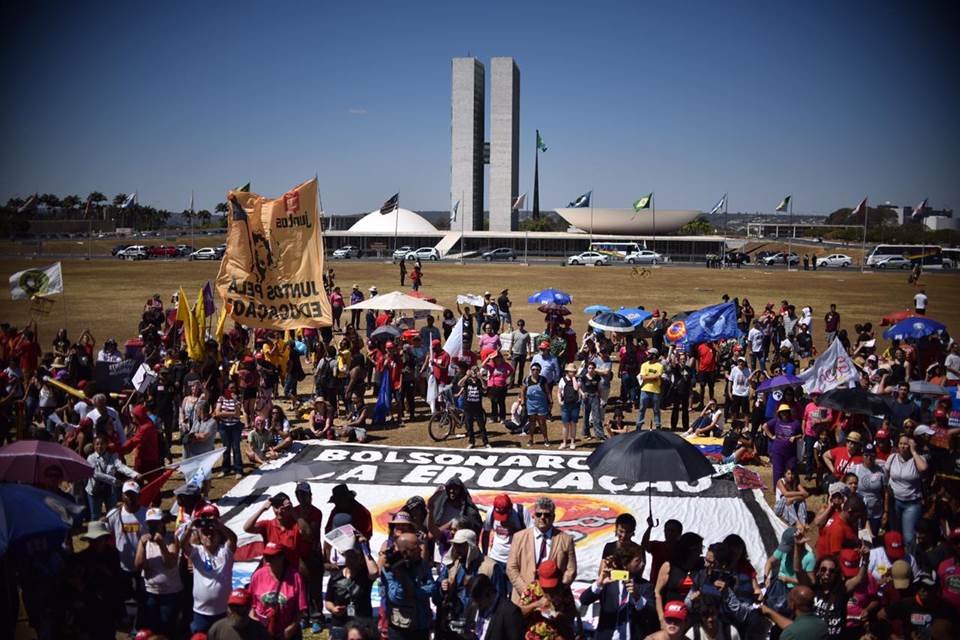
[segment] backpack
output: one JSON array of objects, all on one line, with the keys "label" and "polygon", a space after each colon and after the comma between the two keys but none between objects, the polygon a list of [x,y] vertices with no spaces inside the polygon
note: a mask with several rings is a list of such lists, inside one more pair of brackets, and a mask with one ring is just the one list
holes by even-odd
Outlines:
[{"label": "backpack", "polygon": [[579,392],[576,390],[572,381],[566,380],[564,383],[564,387],[561,396],[564,404],[570,404],[579,401]]}]

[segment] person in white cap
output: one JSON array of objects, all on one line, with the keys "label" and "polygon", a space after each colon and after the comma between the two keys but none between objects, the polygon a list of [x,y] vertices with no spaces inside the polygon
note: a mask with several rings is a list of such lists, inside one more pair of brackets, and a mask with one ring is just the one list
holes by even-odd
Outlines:
[{"label": "person in white cap", "polygon": [[121,504],[108,513],[105,519],[107,525],[113,534],[116,547],[120,557],[120,566],[123,577],[122,588],[124,600],[134,596],[139,606],[143,601],[143,589],[140,574],[135,565],[135,556],[140,537],[147,532],[145,517],[146,509],[140,505],[140,487],[136,481],[126,481],[122,487]]},{"label": "person in white cap", "polygon": [[450,628],[450,622],[462,619],[466,610],[470,603],[470,591],[468,587],[477,574],[484,559],[483,554],[477,545],[477,536],[473,530],[462,528],[456,531],[452,539],[452,545],[443,557],[438,576],[441,591],[437,625],[438,629]]},{"label": "person in white cap", "polygon": [[140,613],[139,626],[160,634],[172,637],[176,632],[178,621],[178,605],[183,587],[180,576],[178,560],[179,554],[179,544],[172,534],[165,531],[163,511],[158,508],[147,509],[145,520],[148,531],[141,536],[136,549],[135,566],[142,574],[146,593],[143,607]]}]

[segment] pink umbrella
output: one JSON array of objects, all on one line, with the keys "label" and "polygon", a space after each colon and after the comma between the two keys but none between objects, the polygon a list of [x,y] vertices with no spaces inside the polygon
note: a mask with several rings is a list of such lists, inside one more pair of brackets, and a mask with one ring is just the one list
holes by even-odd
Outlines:
[{"label": "pink umbrella", "polygon": [[916,314],[913,310],[908,309],[900,311],[892,312],[884,316],[881,321],[881,326],[891,326],[907,318],[916,317]]},{"label": "pink umbrella", "polygon": [[52,469],[58,469],[65,481],[78,481],[90,478],[93,474],[93,467],[83,458],[71,450],[57,443],[35,440],[23,440],[0,448],[0,482],[20,482],[36,484]]}]

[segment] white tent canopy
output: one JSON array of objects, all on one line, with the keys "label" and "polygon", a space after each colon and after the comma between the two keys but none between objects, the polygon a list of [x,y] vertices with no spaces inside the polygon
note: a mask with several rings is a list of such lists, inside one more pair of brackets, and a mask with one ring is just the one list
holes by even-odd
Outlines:
[{"label": "white tent canopy", "polygon": [[444,307],[419,298],[413,297],[398,291],[394,291],[386,294],[371,297],[356,304],[346,307],[345,310],[364,310],[368,309],[379,310],[416,310],[443,311]]}]

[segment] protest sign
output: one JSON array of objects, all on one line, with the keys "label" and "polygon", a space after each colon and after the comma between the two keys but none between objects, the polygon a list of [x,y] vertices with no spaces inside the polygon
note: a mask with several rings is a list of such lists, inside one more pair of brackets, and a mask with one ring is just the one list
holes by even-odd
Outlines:
[{"label": "protest sign", "polygon": [[94,376],[96,389],[98,393],[118,392],[134,388],[132,379],[139,366],[140,362],[134,359],[125,359],[118,362],[110,362],[96,361],[95,366]]},{"label": "protest sign", "polygon": [[318,216],[316,179],[311,179],[276,199],[269,199],[251,192],[231,191],[228,195],[229,210],[226,249],[217,280],[217,290],[234,320],[248,326],[283,330],[307,327],[317,328],[331,326],[332,312],[323,285],[324,262],[323,243]]}]

